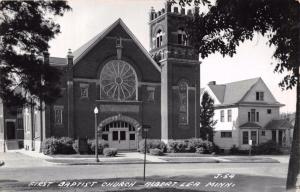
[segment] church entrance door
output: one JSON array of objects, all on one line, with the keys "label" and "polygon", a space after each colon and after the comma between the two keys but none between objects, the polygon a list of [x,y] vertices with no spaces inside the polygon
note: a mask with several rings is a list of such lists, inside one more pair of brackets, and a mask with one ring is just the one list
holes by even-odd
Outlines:
[{"label": "church entrance door", "polygon": [[116,148],[119,149],[128,149],[129,147],[128,132],[128,128],[111,128],[110,130],[111,134],[110,147]]},{"label": "church entrance door", "polygon": [[107,140],[109,144],[109,147],[120,149],[129,150],[136,149],[137,147],[137,135],[135,127],[129,123],[124,121],[114,121],[107,124],[103,127],[102,139]]}]

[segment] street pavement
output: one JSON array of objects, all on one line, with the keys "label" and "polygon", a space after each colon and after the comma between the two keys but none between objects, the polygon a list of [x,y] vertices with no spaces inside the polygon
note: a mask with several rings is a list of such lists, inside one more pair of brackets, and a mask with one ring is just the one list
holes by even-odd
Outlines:
[{"label": "street pavement", "polygon": [[[5,161],[5,165],[0,168],[0,191],[21,191],[18,187],[25,186],[24,190],[35,190],[38,188],[32,187],[28,187],[32,182],[43,181],[52,181],[58,183],[64,181],[73,181],[82,182],[87,180],[100,183],[106,181],[113,181],[114,179],[133,178],[137,178],[139,182],[143,174],[143,164],[120,164],[80,165],[72,166],[64,164],[56,164],[48,162],[43,158],[25,155],[21,153],[12,153],[0,154],[0,159]],[[168,164],[164,163],[150,164],[146,164],[146,174],[147,178],[155,179],[160,181],[164,179],[175,181],[184,178],[194,181],[200,181],[203,183],[209,183],[215,175],[229,173],[237,176],[231,182],[237,186],[229,189],[214,187],[207,191],[243,191],[247,192],[254,191],[284,191],[284,186],[286,178],[288,165],[288,156],[263,156],[265,157],[279,160],[280,163],[232,163],[228,162],[212,163],[180,163]],[[59,184],[52,188],[42,188],[38,191],[60,191]],[[93,191],[104,190],[99,186],[95,188],[85,189],[76,188],[76,191]],[[233,156],[217,157],[218,158],[238,158]]]}]

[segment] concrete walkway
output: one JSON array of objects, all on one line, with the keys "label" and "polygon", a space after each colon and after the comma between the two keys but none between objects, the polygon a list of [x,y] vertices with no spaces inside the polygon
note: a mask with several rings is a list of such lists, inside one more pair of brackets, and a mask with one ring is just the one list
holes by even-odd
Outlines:
[{"label": "concrete walkway", "polygon": [[[27,151],[23,149],[21,150],[12,150],[5,153],[0,153],[0,159],[6,163],[3,167],[21,167],[44,166],[48,166],[61,164],[70,165],[82,165],[99,164],[95,161],[95,157],[92,155],[58,155],[50,156],[40,153],[32,151]],[[152,163],[156,164],[165,163],[287,163],[289,158],[286,156],[273,156],[269,155],[261,156],[207,156],[191,156],[191,153],[184,156],[181,154],[173,156],[152,156],[147,153],[146,159],[147,163]],[[102,164],[138,164],[143,163],[144,159],[144,154],[136,152],[121,152],[115,157],[107,157],[99,156],[99,159]]]}]

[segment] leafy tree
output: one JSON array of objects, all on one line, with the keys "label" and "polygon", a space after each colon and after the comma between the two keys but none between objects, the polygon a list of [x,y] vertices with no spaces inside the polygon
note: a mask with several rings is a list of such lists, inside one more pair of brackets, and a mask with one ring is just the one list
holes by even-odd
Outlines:
[{"label": "leafy tree", "polygon": [[213,133],[214,125],[218,122],[215,120],[213,120],[214,114],[214,101],[207,92],[204,92],[202,98],[201,102],[200,115],[200,121],[201,125],[200,132],[200,137],[204,140],[214,141],[213,140]]},{"label": "leafy tree", "polygon": [[[51,103],[60,95],[59,80],[59,71],[51,66],[42,64],[45,62],[40,58],[44,55],[48,55],[49,41],[55,37],[60,31],[60,26],[54,20],[56,16],[63,16],[63,14],[71,9],[66,1],[54,1],[0,1],[0,96],[7,105],[16,105],[31,104],[39,99],[47,103]],[[24,91],[13,91],[18,86]]]},{"label": "leafy tree", "polygon": [[[193,4],[196,6],[204,5],[208,8],[208,12],[199,14],[191,21],[187,21],[187,27],[190,40],[198,51],[201,57],[204,58],[213,53],[220,52],[223,56],[227,55],[232,56],[236,53],[236,47],[246,40],[252,40],[256,32],[269,38],[268,44],[275,47],[276,49],[273,55],[277,62],[274,71],[280,73],[287,72],[287,74],[279,84],[284,89],[291,89],[296,86],[297,97],[296,106],[296,114],[294,132],[286,187],[295,191],[297,185],[297,177],[300,177],[300,121],[300,80],[299,76],[300,56],[300,2],[296,0],[216,0],[213,5],[210,0],[179,0],[179,5],[184,6]],[[175,3],[177,1],[170,0]]]}]

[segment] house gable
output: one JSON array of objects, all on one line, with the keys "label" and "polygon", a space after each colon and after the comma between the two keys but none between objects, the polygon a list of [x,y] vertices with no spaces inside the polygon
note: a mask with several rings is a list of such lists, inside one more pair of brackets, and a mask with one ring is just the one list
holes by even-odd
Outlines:
[{"label": "house gable", "polygon": [[[240,101],[242,103],[262,103],[274,104],[278,104],[278,102],[273,95],[269,89],[261,78],[259,78],[259,79],[251,88],[247,93]],[[264,101],[256,100],[256,92],[264,92]]]}]

